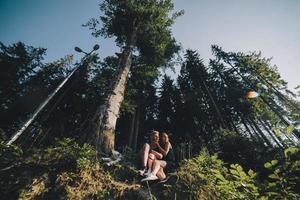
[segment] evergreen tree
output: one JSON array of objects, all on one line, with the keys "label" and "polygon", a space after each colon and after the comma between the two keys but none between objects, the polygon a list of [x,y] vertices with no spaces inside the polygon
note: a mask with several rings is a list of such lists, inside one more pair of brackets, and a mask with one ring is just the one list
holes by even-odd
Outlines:
[{"label": "evergreen tree", "polygon": [[159,129],[167,132],[172,131],[172,126],[174,123],[175,110],[174,109],[174,98],[173,98],[175,87],[174,89],[173,81],[171,78],[166,75],[165,74],[162,80],[161,87],[159,92],[160,94],[158,104],[158,111]]},{"label": "evergreen tree", "polygon": [[[85,25],[91,28],[94,36],[116,37],[117,45],[123,48],[119,64],[119,72],[112,84],[112,92],[108,95],[106,103],[102,107],[97,115],[99,116],[98,124],[96,124],[94,129],[95,137],[100,139],[99,143],[96,142],[103,152],[108,153],[114,148],[115,137],[114,133],[116,122],[119,112],[120,105],[123,100],[127,78],[132,64],[132,54],[135,49],[147,64],[156,67],[164,65],[172,58],[174,54],[179,48],[171,34],[170,26],[174,23],[175,18],[181,14],[177,12],[170,16],[170,13],[173,9],[173,4],[170,0],[164,1],[151,0],[147,1],[141,1],[133,0],[127,1],[105,0],[100,7],[104,14],[100,19],[102,22],[102,27],[98,29],[99,20],[93,18]],[[92,141],[99,141],[93,138]]]},{"label": "evergreen tree", "polygon": [[[261,133],[261,127],[258,123],[256,118],[263,118],[265,123],[270,123],[274,128],[278,125],[281,125],[278,127],[284,134],[276,135],[283,138],[278,138],[279,140],[284,139],[288,139],[291,137],[284,133],[289,128],[297,138],[300,133],[296,130],[292,130],[293,124],[295,120],[290,118],[291,114],[288,109],[291,103],[284,96],[283,92],[286,88],[286,82],[281,79],[280,76],[275,67],[270,67],[270,59],[261,58],[261,53],[253,53],[247,54],[239,53],[225,52],[220,48],[216,46],[212,48],[219,66],[223,66],[223,73],[229,70],[235,80],[244,86],[244,96],[247,91],[252,90],[257,91],[260,95],[257,99],[249,100],[245,99],[241,101],[250,103],[253,112],[248,115],[251,123]],[[265,134],[260,134],[263,138]],[[265,142],[270,139],[265,138]]]}]

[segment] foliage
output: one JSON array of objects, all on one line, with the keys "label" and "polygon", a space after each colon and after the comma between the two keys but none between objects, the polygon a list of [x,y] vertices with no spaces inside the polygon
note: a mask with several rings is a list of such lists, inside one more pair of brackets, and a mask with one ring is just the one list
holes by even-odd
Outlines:
[{"label": "foliage", "polygon": [[239,135],[235,132],[227,129],[219,129],[219,133],[217,139],[219,147],[219,154],[220,158],[228,163],[238,163],[241,165],[246,167],[246,169],[252,169],[261,173],[266,173],[262,166],[268,160],[276,156],[276,152],[281,149],[274,148],[274,149],[264,147],[264,145],[257,141],[252,140],[245,135]]},{"label": "foliage", "polygon": [[[135,180],[131,179],[125,180],[120,180],[119,175],[128,173],[128,177],[138,173],[132,169],[118,166],[104,169],[97,159],[95,149],[88,144],[78,145],[73,139],[65,138],[56,141],[55,145],[42,151],[35,149],[33,155],[24,155],[19,165],[7,170],[5,174],[1,174],[1,185],[2,193],[9,197],[24,199],[83,199],[118,199],[137,198],[140,186],[135,184]],[[12,178],[13,174],[18,176]]]},{"label": "foliage", "polygon": [[284,150],[284,158],[281,160],[273,160],[266,162],[264,166],[272,172],[269,174],[264,186],[264,193],[262,199],[299,199],[300,197],[299,191],[300,187],[300,147],[291,147]]},{"label": "foliage", "polygon": [[161,122],[158,126],[159,130],[172,131],[172,126],[170,125],[174,123],[175,110],[174,105],[174,96],[173,98],[175,88],[173,84],[173,80],[169,77],[165,75],[162,80],[161,89],[160,87],[159,94],[160,96],[158,104],[158,120]]},{"label": "foliage", "polygon": [[180,178],[176,185],[171,186],[173,192],[178,191],[179,195],[183,197],[189,196],[193,199],[255,199],[258,195],[258,188],[255,181],[256,174],[251,170],[246,173],[241,166],[237,164],[233,165],[228,169],[222,161],[218,159],[216,155],[210,156],[206,150],[202,150],[198,156],[194,158],[184,161],[175,174]]},{"label": "foliage", "polygon": [[111,0],[105,0],[100,5],[100,9],[104,14],[100,16],[100,20],[93,18],[87,23],[84,25],[91,29],[94,36],[115,37],[118,46],[126,46],[137,47],[138,51],[139,51],[144,63],[156,65],[166,64],[179,49],[179,45],[177,45],[175,39],[172,37],[170,28],[177,17],[183,14],[183,11],[176,12],[172,13],[174,6],[171,0],[163,1],[152,0],[148,1],[141,1],[133,0],[127,1],[123,0],[119,1]]},{"label": "foliage", "polygon": [[206,150],[202,150],[199,155],[191,159],[184,161],[176,172],[170,176],[178,176],[178,181],[172,185],[167,185],[166,190],[168,193],[165,195],[169,197],[175,193],[179,198],[204,199],[259,199],[263,200],[276,199],[299,199],[299,187],[300,183],[299,174],[300,170],[299,165],[299,147],[291,147],[284,150],[284,159],[282,159],[269,161],[264,164],[265,168],[269,169],[270,173],[266,179],[264,177],[250,169],[246,172],[240,164],[232,164],[228,166],[215,155],[211,156]]},{"label": "foliage", "polygon": [[48,188],[46,187],[49,183],[49,178],[47,174],[46,173],[41,176],[41,177],[33,179],[32,183],[28,186],[28,188],[22,190],[19,196],[19,199],[26,200],[41,198],[43,198],[45,193],[48,192]]},{"label": "foliage", "polygon": [[[160,73],[159,67],[166,66],[179,50],[179,46],[171,34],[171,26],[182,12],[173,12],[174,7],[171,1],[106,0],[101,3],[100,8],[104,14],[100,19],[92,19],[86,24],[93,32],[93,36],[115,37],[117,45],[133,52],[131,69],[118,123],[119,140],[118,149],[128,144],[136,150],[137,144],[144,142],[144,135],[154,128],[173,133],[171,141],[174,148],[179,142],[192,141],[195,155],[200,147],[206,146],[210,152],[217,153],[219,157],[210,155],[204,150],[194,158],[184,161],[173,176],[179,177],[178,182],[165,187],[166,196],[171,197],[175,192],[182,198],[191,197],[195,199],[299,199],[299,147],[294,146],[299,135],[299,102],[295,98],[295,94],[287,90],[287,84],[280,76],[276,67],[271,65],[271,59],[263,58],[260,52],[245,53],[237,52],[225,52],[220,46],[211,46],[214,57],[206,66],[197,51],[187,50],[177,81],[167,76],[162,77],[161,86],[155,84]],[[0,43],[0,65],[5,67],[0,75],[0,105],[1,135],[0,144],[1,190],[15,198],[31,199],[36,198],[54,199],[58,196],[74,199],[87,199],[128,198],[131,191],[136,191],[140,186],[136,184],[138,177],[135,169],[129,163],[108,167],[102,166],[97,159],[97,153],[91,145],[75,143],[90,137],[89,133],[84,131],[93,118],[96,109],[110,93],[112,82],[119,72],[122,55],[110,56],[100,62],[97,55],[92,55],[71,67],[72,56],[68,56],[53,63],[42,63],[46,49],[31,47],[20,42],[9,46]],[[5,146],[7,139],[45,98],[75,67],[81,67],[80,71],[61,93],[56,103],[52,102],[30,131],[21,140],[23,145],[35,147],[24,152],[16,145]],[[245,97],[246,92],[254,90],[260,94],[258,98],[250,99]],[[132,162],[135,158],[133,150],[124,156]],[[281,158],[277,153],[289,146]],[[60,139],[68,136],[74,139]],[[54,142],[55,137],[61,138]],[[229,165],[225,163],[239,163]]]},{"label": "foliage", "polygon": [[236,164],[231,164],[229,170],[225,176],[222,175],[219,171],[215,171],[215,175],[218,179],[217,187],[220,191],[223,199],[256,199],[259,195],[258,191],[258,187],[255,179],[257,174],[252,170],[251,169],[246,173],[242,167],[240,165]]},{"label": "foliage", "polygon": [[114,180],[109,173],[105,172],[99,164],[94,165],[96,166],[89,166],[75,174],[73,173],[63,173],[58,176],[57,183],[65,188],[66,192],[66,197],[69,199],[91,199],[89,198],[98,199],[117,199],[121,197],[126,193],[134,192],[140,187],[137,185],[132,185],[120,182]]},{"label": "foliage", "polygon": [[7,135],[11,128],[12,129],[13,121],[16,121],[20,119],[20,115],[24,117],[24,112],[28,112],[27,108],[20,105],[20,100],[23,100],[23,104],[30,108],[30,103],[25,102],[26,98],[23,97],[28,93],[29,82],[32,78],[35,73],[42,64],[43,56],[45,53],[46,49],[40,48],[35,48],[31,46],[28,46],[21,42],[18,42],[9,46],[5,46],[4,44],[0,42],[0,64],[1,68],[0,79],[0,114],[1,128],[3,128]]},{"label": "foliage", "polygon": [[1,128],[0,130],[0,168],[10,167],[11,165],[16,164],[20,160],[23,155],[23,151],[22,150],[19,146],[15,145],[6,146],[5,134],[3,130]]}]

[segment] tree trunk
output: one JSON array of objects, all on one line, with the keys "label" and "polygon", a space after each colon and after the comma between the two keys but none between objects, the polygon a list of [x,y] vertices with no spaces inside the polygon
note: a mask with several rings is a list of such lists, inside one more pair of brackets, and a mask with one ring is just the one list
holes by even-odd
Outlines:
[{"label": "tree trunk", "polygon": [[[274,112],[283,123],[287,126],[291,125],[289,121],[284,118],[284,114],[283,114],[277,111],[280,110],[280,106],[278,106],[278,105],[273,99],[269,98],[268,100],[263,96],[261,95],[259,96],[266,105]],[[235,66],[234,66],[230,63],[228,63],[232,68],[242,79],[246,83],[249,85],[251,89],[256,90],[256,87],[247,79],[237,70]],[[296,129],[293,130],[293,134],[298,140],[300,137],[300,132]],[[270,102],[276,106],[275,109],[270,103]],[[267,101],[270,100],[270,101],[271,102]]]},{"label": "tree trunk", "polygon": [[283,147],[279,140],[278,139],[274,133],[273,135],[273,132],[266,126],[264,121],[262,119],[258,118],[259,121],[265,130],[266,130],[273,140],[277,145],[277,146],[281,148]]},{"label": "tree trunk", "polygon": [[119,73],[115,80],[112,83],[112,88],[111,92],[108,96],[105,103],[101,107],[98,116],[95,134],[96,139],[94,141],[97,150],[101,150],[101,153],[107,154],[111,154],[112,150],[114,150],[115,140],[115,130],[116,122],[118,117],[121,104],[123,100],[128,76],[132,62],[132,47],[135,46],[136,38],[136,29],[134,29],[131,35],[130,40],[127,45],[124,49],[121,56],[119,64]]},{"label": "tree trunk", "polygon": [[269,140],[265,135],[263,131],[262,131],[258,125],[252,117],[250,117],[250,120],[260,135],[263,139],[267,145],[267,146],[271,146],[272,148],[272,145]]},{"label": "tree trunk", "polygon": [[257,141],[258,141],[262,143],[264,143],[263,140],[264,139],[260,136],[255,128],[254,126],[253,128],[252,122],[251,122],[247,120],[248,121],[245,120],[246,125],[248,123],[253,132],[256,136],[257,137]]},{"label": "tree trunk", "polygon": [[124,98],[124,94],[128,75],[131,65],[131,55],[132,53],[130,49],[125,49],[122,54],[123,54],[120,63],[120,71],[114,84],[112,92],[107,99],[105,106],[101,111],[99,121],[100,125],[96,133],[96,137],[100,137],[99,139],[100,144],[95,145],[100,145],[99,148],[105,153],[110,153],[114,149],[115,135],[115,128],[121,104]]},{"label": "tree trunk", "polygon": [[[266,121],[265,122],[266,126],[271,130],[272,130],[272,131],[274,134],[278,139],[284,147],[285,148],[287,148],[288,147],[285,141],[281,139],[283,138],[280,137],[280,135],[277,135],[272,128],[272,124],[270,122]],[[280,131],[281,135],[284,135],[290,142],[294,142],[288,137],[287,137],[285,133],[281,131],[281,133]]]},{"label": "tree trunk", "polygon": [[136,115],[136,111],[135,111],[132,116],[131,119],[131,123],[129,132],[128,145],[130,148],[133,148],[133,143],[134,127]]},{"label": "tree trunk", "polygon": [[140,111],[138,106],[136,113],[135,125],[134,132],[133,148],[134,151],[138,150],[137,149],[137,144],[139,132],[140,122]]},{"label": "tree trunk", "polygon": [[220,123],[223,128],[226,128],[226,126],[221,113],[209,89],[202,77],[201,76],[199,77],[202,84],[211,103],[212,103],[212,108],[213,106],[212,111],[214,107],[214,109],[217,115],[218,120],[219,118]]},{"label": "tree trunk", "polygon": [[258,141],[259,139],[260,138],[256,138],[252,133],[250,129],[246,123],[243,116],[241,115],[240,115],[242,123],[246,129],[246,130],[253,141]]}]

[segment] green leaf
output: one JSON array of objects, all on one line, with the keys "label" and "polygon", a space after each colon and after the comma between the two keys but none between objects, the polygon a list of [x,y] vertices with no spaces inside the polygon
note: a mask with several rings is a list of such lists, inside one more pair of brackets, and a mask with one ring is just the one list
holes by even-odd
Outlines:
[{"label": "green leaf", "polygon": [[278,128],[273,128],[273,130],[276,136],[280,136],[280,129]]},{"label": "green leaf", "polygon": [[295,128],[295,126],[291,124],[292,125],[290,125],[285,129],[287,134],[291,135],[293,131]]},{"label": "green leaf", "polygon": [[292,147],[285,149],[284,152],[286,158],[290,157],[289,156],[294,154],[300,151],[300,149],[296,147]]},{"label": "green leaf", "polygon": [[225,181],[226,180],[222,174],[215,174],[216,178],[218,178],[220,180]]},{"label": "green leaf", "polygon": [[242,167],[238,165],[237,167],[237,171],[242,172],[243,170],[243,168]]},{"label": "green leaf", "polygon": [[272,160],[271,163],[274,167],[277,163],[278,165],[278,160]]},{"label": "green leaf", "polygon": [[251,169],[248,171],[248,175],[252,178],[254,178],[256,175],[256,173],[252,170]]},{"label": "green leaf", "polygon": [[280,169],[276,169],[274,172],[276,174],[278,174],[282,171]]},{"label": "green leaf", "polygon": [[272,174],[268,176],[269,178],[273,179],[280,180],[280,177],[276,174]]},{"label": "green leaf", "polygon": [[229,170],[231,174],[239,176],[239,172],[237,170],[231,169]]},{"label": "green leaf", "polygon": [[267,169],[272,167],[272,164],[268,162],[264,164],[264,167],[267,168]]}]

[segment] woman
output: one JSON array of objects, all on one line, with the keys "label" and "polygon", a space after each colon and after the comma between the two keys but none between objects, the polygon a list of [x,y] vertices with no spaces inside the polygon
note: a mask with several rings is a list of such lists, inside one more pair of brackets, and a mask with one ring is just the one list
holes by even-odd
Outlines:
[{"label": "woman", "polygon": [[[141,159],[142,165],[143,168],[140,170],[139,171],[142,176],[148,173],[148,175],[151,171],[152,166],[155,159],[162,159],[163,155],[160,153],[159,152],[159,132],[157,131],[152,131],[150,139],[150,144],[146,143],[144,145],[139,154]],[[148,170],[147,172],[147,168],[148,166]]]},{"label": "woman", "polygon": [[159,179],[162,181],[163,180],[166,178],[166,173],[165,175],[164,168],[165,170],[168,165],[168,167],[174,164],[175,158],[172,146],[169,140],[167,133],[163,132],[161,135],[161,145],[159,144],[157,144],[157,148],[160,154],[161,153],[162,154],[162,158],[161,160],[157,159],[155,159],[152,163],[151,167],[148,173],[145,174],[148,176],[140,181],[147,181]]}]

